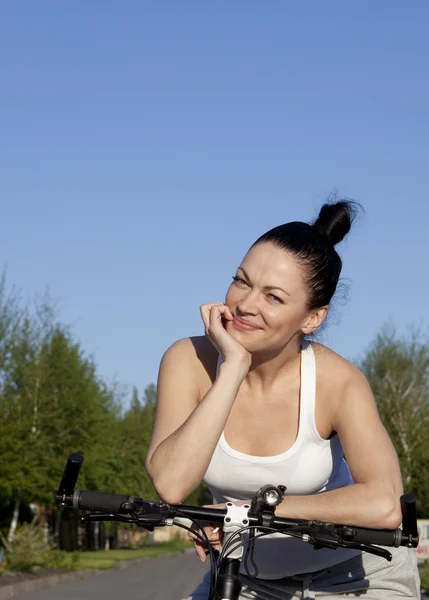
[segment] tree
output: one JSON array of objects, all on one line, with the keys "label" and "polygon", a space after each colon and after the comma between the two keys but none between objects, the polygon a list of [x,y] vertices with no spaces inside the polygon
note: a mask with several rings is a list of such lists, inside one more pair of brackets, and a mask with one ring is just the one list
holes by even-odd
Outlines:
[{"label": "tree", "polygon": [[41,377],[40,348],[52,330],[52,313],[48,306],[41,304],[38,308],[37,319],[31,318],[27,309],[23,310],[20,319],[16,321],[8,347],[6,367],[3,371],[0,410],[0,453],[2,457],[2,472],[0,480],[0,494],[14,500],[14,512],[7,540],[12,543],[17,523],[19,509],[21,501],[29,502],[39,495],[48,482],[44,472],[40,467],[40,451],[38,422],[40,417],[39,410],[39,392]]},{"label": "tree", "polygon": [[10,367],[11,351],[16,335],[21,323],[23,312],[19,305],[16,291],[13,289],[8,294],[7,290],[5,273],[0,278],[0,399],[3,395],[4,382]]},{"label": "tree", "polygon": [[8,367],[3,376],[3,391],[0,406],[0,454],[2,458],[2,470],[0,480],[0,495],[15,502],[15,510],[8,536],[11,543],[16,525],[20,502],[41,504],[52,507],[54,498],[53,493],[58,483],[68,454],[73,451],[82,453],[87,460],[79,485],[91,489],[104,489],[115,492],[116,475],[120,470],[118,463],[118,410],[113,396],[104,384],[98,379],[94,363],[85,356],[79,344],[75,342],[67,328],[55,322],[47,307],[43,307],[34,315],[26,314],[10,346]]},{"label": "tree", "polygon": [[140,401],[137,389],[133,389],[131,402],[120,423],[121,440],[120,445],[121,469],[121,480],[124,492],[152,499],[157,496],[151,481],[146,472],[144,464],[150,441],[154,421],[156,401],[156,386],[150,385],[144,390],[142,402]]},{"label": "tree", "polygon": [[419,514],[428,516],[429,512],[429,485],[426,475],[429,464],[429,343],[419,333],[411,332],[407,337],[399,337],[391,326],[386,326],[377,336],[360,366],[367,377],[374,393],[381,418],[395,446],[399,458],[405,490],[417,496]]}]

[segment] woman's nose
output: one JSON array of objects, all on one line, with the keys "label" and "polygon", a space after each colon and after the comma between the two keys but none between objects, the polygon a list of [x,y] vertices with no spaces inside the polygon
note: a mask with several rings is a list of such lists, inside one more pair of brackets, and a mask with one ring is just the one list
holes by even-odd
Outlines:
[{"label": "woman's nose", "polygon": [[257,295],[252,291],[245,296],[245,297],[241,299],[237,306],[239,313],[246,314],[255,314],[258,312]]}]

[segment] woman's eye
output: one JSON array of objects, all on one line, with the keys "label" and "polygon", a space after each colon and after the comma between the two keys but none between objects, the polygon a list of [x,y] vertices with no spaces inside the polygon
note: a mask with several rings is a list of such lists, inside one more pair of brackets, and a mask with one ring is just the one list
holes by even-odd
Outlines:
[{"label": "woman's eye", "polygon": [[272,294],[269,294],[269,297],[275,301],[279,303],[283,303],[283,301],[278,297]]},{"label": "woman's eye", "polygon": [[246,281],[241,278],[237,276],[233,276],[233,278],[232,278],[235,283],[241,284],[248,285]]}]

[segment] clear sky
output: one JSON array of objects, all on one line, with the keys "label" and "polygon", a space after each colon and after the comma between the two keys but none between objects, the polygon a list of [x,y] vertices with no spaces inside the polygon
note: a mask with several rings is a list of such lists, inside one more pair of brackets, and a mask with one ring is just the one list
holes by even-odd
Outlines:
[{"label": "clear sky", "polygon": [[80,0],[70,2],[22,0],[2,3],[0,14],[0,186],[2,213],[0,224],[0,262],[6,267],[9,285],[15,284],[28,299],[49,287],[62,321],[71,323],[86,352],[94,355],[101,377],[141,389],[156,379],[159,361],[166,348],[178,338],[202,333],[199,304],[223,299],[230,279],[249,245],[268,228],[288,221],[313,219],[325,198],[333,191],[360,201],[367,212],[339,249],[344,261],[343,277],[350,283],[350,296],[345,306],[339,306],[322,340],[347,358],[360,357],[385,321],[391,319],[403,333],[409,324],[428,330],[429,112],[429,3],[425,0],[361,0],[352,3],[341,0],[200,1]]}]

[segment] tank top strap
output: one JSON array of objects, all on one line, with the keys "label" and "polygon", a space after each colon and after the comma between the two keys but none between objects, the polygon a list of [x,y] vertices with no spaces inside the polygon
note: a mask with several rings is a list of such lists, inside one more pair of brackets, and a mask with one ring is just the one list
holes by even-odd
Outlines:
[{"label": "tank top strap", "polygon": [[302,345],[301,356],[301,381],[300,404],[300,422],[299,427],[301,434],[310,434],[314,430],[315,422],[315,409],[316,387],[316,363],[314,350],[310,341],[304,340]]}]

